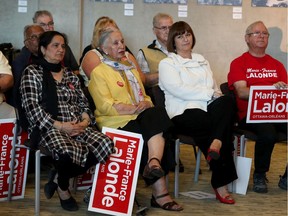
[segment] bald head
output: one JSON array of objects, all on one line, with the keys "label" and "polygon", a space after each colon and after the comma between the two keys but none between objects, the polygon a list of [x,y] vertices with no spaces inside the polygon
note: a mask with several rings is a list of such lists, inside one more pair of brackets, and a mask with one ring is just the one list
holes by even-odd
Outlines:
[{"label": "bald head", "polygon": [[38,54],[38,44],[40,35],[44,32],[44,29],[40,26],[36,24],[32,25],[28,25],[24,27],[24,43],[26,48],[32,53],[37,56]]}]

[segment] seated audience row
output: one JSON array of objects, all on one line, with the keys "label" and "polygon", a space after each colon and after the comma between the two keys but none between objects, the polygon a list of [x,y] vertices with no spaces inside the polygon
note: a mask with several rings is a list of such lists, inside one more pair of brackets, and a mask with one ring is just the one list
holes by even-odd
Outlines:
[{"label": "seated audience row", "polygon": [[[212,172],[211,184],[219,201],[228,204],[235,204],[234,200],[227,190],[227,185],[238,178],[232,155],[234,150],[232,138],[235,111],[231,98],[222,94],[218,88],[208,61],[202,55],[192,52],[197,40],[189,23],[181,21],[174,23],[171,15],[159,13],[153,18],[153,31],[157,38],[150,46],[140,49],[136,59],[125,45],[125,40],[115,21],[108,17],[100,17],[95,23],[91,45],[86,47],[81,58],[81,64],[79,68],[64,34],[54,31],[54,22],[50,11],[37,11],[32,19],[35,24],[24,27],[24,45],[20,54],[13,62],[12,68],[14,76],[14,95],[17,100],[20,95],[20,108],[14,100],[14,104],[20,111],[24,113],[28,121],[28,130],[31,142],[46,148],[51,152],[57,171],[45,186],[44,191],[49,200],[57,190],[62,208],[69,211],[78,211],[78,204],[69,191],[69,178],[79,175],[97,163],[104,163],[114,149],[112,140],[95,129],[96,121],[99,128],[110,127],[142,134],[144,141],[144,146],[141,159],[140,172],[146,184],[152,186],[151,206],[171,211],[182,211],[183,207],[173,200],[166,185],[165,177],[175,165],[170,147],[171,135],[178,131],[193,137],[205,156]],[[277,130],[287,131],[287,124],[246,124],[247,102],[249,95],[249,87],[253,85],[274,85],[278,88],[287,88],[287,72],[282,64],[264,52],[268,44],[269,33],[262,21],[251,24],[247,29],[245,37],[249,51],[233,61],[228,76],[229,87],[236,93],[240,126],[254,130],[258,136],[255,147],[255,166],[253,191],[262,193],[267,192],[266,173],[269,169],[272,151],[276,141]],[[154,106],[145,89],[158,84],[165,94],[165,107]],[[248,68],[275,70],[275,78],[265,80],[247,79]],[[12,74],[4,77],[5,71],[0,64],[0,95],[13,85]],[[96,110],[90,110],[88,101],[82,90],[78,74],[78,69],[83,77],[96,106]],[[283,178],[287,187],[287,170],[280,180],[282,189]]]}]

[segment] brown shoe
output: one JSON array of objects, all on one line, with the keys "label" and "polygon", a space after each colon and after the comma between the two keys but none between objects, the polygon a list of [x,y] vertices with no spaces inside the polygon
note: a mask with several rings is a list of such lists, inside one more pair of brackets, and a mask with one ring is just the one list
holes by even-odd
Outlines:
[{"label": "brown shoe", "polygon": [[[152,194],[151,203],[151,207],[157,208],[161,208],[165,210],[172,211],[182,211],[183,209],[184,208],[178,205],[179,204],[174,201],[168,202],[162,205],[158,204],[156,200],[163,197],[168,196],[169,196],[169,193],[168,193],[154,197]],[[176,208],[172,208],[175,206],[177,206],[177,205],[180,207]]]},{"label": "brown shoe", "polygon": [[[156,177],[159,178],[165,175],[165,173],[163,169],[161,168],[160,164],[160,160],[157,158],[151,158],[144,168],[143,177],[148,179],[152,179]],[[150,168],[149,163],[153,160],[157,160],[159,163],[159,165],[152,165]]]}]

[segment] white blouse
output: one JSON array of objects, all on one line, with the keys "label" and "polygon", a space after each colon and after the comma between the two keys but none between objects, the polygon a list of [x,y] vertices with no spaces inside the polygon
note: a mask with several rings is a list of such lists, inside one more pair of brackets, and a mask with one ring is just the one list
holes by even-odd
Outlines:
[{"label": "white blouse", "polygon": [[192,53],[192,59],[182,58],[181,56],[174,53],[169,53],[167,58],[163,59],[159,64],[159,84],[160,88],[164,91],[165,95],[165,104],[167,112],[170,118],[182,114],[186,109],[193,108],[198,108],[207,111],[207,103],[211,100],[213,96],[217,96],[221,95],[221,91],[218,88],[214,80],[212,71],[211,71],[209,63],[202,55],[198,54]]}]

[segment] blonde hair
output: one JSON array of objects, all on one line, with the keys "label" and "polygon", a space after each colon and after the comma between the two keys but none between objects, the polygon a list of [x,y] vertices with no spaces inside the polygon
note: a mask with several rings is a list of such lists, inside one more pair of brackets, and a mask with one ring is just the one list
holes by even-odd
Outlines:
[{"label": "blonde hair", "polygon": [[119,30],[119,29],[115,21],[112,19],[108,17],[102,17],[100,20],[98,19],[95,24],[93,32],[91,44],[92,48],[98,48],[99,46],[99,39],[102,31],[103,32],[105,30],[111,28],[109,27],[113,28],[113,27]]}]

